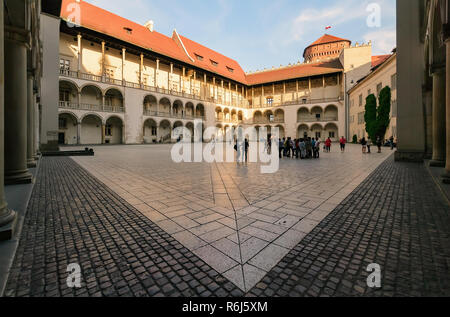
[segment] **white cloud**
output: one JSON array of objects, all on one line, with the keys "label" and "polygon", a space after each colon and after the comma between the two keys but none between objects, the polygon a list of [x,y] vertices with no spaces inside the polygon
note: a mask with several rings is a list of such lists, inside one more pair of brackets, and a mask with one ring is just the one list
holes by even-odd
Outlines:
[{"label": "white cloud", "polygon": [[383,28],[385,29],[380,29],[376,31],[371,32],[364,35],[365,42],[372,41],[373,54],[376,55],[382,54],[386,54],[391,53],[392,49],[396,47],[396,30],[393,28]]}]

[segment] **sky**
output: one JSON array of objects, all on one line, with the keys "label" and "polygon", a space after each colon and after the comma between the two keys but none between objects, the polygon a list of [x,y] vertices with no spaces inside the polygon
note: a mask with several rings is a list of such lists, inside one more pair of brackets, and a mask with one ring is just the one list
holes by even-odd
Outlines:
[{"label": "sky", "polygon": [[[252,0],[84,0],[135,22],[142,24],[149,20],[154,20],[155,30],[168,36],[176,29],[178,33],[237,61],[246,72],[303,62],[303,50],[309,45],[325,33],[351,40],[352,44],[372,41],[373,55],[389,54],[396,45],[396,0]],[[328,26],[332,26],[328,31],[324,28]]]}]

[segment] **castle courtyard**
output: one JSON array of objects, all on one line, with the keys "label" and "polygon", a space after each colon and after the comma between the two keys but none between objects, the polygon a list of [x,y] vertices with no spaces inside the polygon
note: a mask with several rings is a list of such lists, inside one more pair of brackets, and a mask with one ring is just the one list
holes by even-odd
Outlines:
[{"label": "castle courtyard", "polygon": [[[434,184],[430,174],[420,164],[394,163],[393,152],[386,147],[381,154],[362,155],[360,145],[349,145],[344,154],[336,146],[317,160],[281,159],[279,172],[272,174],[261,174],[258,164],[216,163],[173,163],[169,145],[94,146],[95,156],[66,158],[43,157],[39,164],[36,181],[25,220],[20,242],[5,290],[5,296],[237,296],[336,296],[449,295],[448,263],[450,246],[448,204]],[[381,289],[369,288],[366,281],[369,274],[366,269],[372,262],[383,266],[383,285]],[[81,266],[82,284],[80,288],[68,288],[66,268],[71,262]]]}]

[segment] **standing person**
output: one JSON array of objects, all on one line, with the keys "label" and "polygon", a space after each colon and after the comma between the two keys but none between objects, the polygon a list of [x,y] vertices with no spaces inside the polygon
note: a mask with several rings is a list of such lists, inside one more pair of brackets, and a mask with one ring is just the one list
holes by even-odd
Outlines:
[{"label": "standing person", "polygon": [[325,151],[329,153],[331,150],[331,140],[329,136],[325,142],[326,149],[327,150]]},{"label": "standing person", "polygon": [[340,144],[341,152],[345,152],[345,149],[347,141],[343,135],[340,140]]},{"label": "standing person", "polygon": [[319,138],[318,138],[315,144],[315,149],[314,147],[315,153],[314,157],[317,158],[321,157],[320,156],[320,150],[321,142]]},{"label": "standing person", "polygon": [[377,136],[376,140],[376,144],[378,148],[378,153],[381,153],[381,149],[382,141],[380,136]]},{"label": "standing person", "polygon": [[292,151],[292,158],[294,158],[295,154],[295,144],[294,140],[290,139],[290,143],[289,141]]},{"label": "standing person", "polygon": [[371,154],[371,149],[372,141],[370,137],[371,136],[369,136],[366,142],[367,148],[367,153],[370,154]]},{"label": "standing person", "polygon": [[365,154],[366,154],[366,150],[367,142],[364,136],[363,137],[360,142],[362,146],[362,153]]},{"label": "standing person", "polygon": [[279,158],[281,159],[283,155],[284,149],[284,143],[280,138],[279,141]]},{"label": "standing person", "polygon": [[295,141],[295,148],[296,158],[298,159],[300,155],[300,141],[301,140],[297,139]]},{"label": "standing person", "polygon": [[391,150],[395,149],[394,148],[394,138],[395,137],[391,136],[390,141]]},{"label": "standing person", "polygon": [[248,156],[249,142],[247,138],[246,137],[244,144],[245,160],[245,162],[248,162]]},{"label": "standing person", "polygon": [[300,158],[303,159],[306,157],[306,145],[304,141],[304,139],[300,139],[300,144],[299,142],[300,150]]}]

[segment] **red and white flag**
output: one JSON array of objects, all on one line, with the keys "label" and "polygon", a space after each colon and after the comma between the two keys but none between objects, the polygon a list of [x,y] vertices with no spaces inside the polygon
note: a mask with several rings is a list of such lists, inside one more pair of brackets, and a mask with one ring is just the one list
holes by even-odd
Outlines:
[{"label": "red and white flag", "polygon": [[332,28],[331,26],[327,26],[326,25],[325,30],[328,30]]}]

